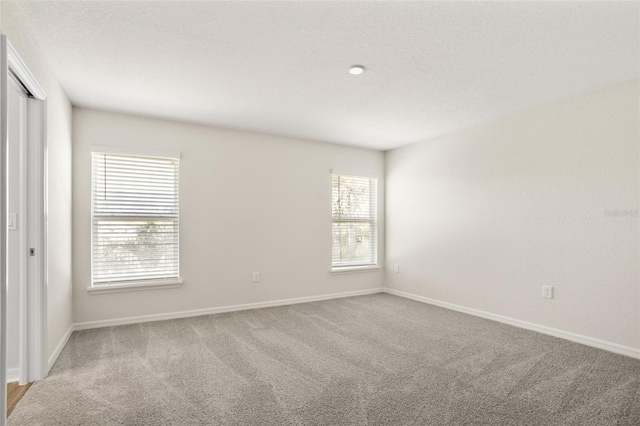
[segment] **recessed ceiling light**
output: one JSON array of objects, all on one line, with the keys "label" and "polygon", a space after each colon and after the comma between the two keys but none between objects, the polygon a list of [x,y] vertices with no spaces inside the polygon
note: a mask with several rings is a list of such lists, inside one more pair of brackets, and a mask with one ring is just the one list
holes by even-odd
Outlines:
[{"label": "recessed ceiling light", "polygon": [[354,65],[349,69],[349,73],[353,75],[357,75],[362,74],[365,70],[366,69],[364,66],[360,65]]}]

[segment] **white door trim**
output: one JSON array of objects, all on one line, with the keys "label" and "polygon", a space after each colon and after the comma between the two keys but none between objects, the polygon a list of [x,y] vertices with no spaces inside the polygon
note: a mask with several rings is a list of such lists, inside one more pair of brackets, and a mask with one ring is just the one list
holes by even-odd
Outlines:
[{"label": "white door trim", "polygon": [[33,96],[36,99],[44,101],[46,98],[46,94],[17,52],[6,38],[5,36],[2,36],[2,43],[5,44],[7,49],[8,67],[18,79],[22,82],[25,87]]},{"label": "white door trim", "polygon": [[22,190],[27,210],[20,229],[26,229],[27,233],[23,239],[27,244],[27,250],[34,249],[34,256],[27,254],[26,269],[26,279],[21,279],[20,348],[20,367],[19,380],[21,384],[44,378],[47,374],[46,339],[46,162],[46,94],[17,52],[4,35],[0,35],[0,116],[2,123],[0,128],[0,225],[0,271],[0,309],[2,310],[0,330],[0,426],[5,425],[6,401],[6,345],[7,331],[6,327],[7,297],[7,200],[8,184],[7,180],[8,126],[8,84],[9,74],[13,74],[30,94],[27,105],[27,115],[28,125],[26,146],[21,149],[25,154]]},{"label": "white door trim", "polygon": [[6,224],[0,227],[0,426],[6,425],[7,400],[6,388],[7,378],[7,298],[8,294],[7,261],[7,188],[8,181],[7,177],[8,131],[7,119],[8,113],[8,65],[7,44],[5,36],[0,36],[0,224]]},{"label": "white door trim", "polygon": [[[20,383],[24,384],[45,378],[48,370],[46,351],[46,190],[46,96],[44,91],[10,42],[4,38],[7,46],[8,69],[22,84],[30,94],[27,105],[27,114],[28,126],[24,165],[25,171],[22,192],[26,205],[26,215],[22,229],[27,231],[25,238],[28,253],[25,279],[21,280],[22,289],[21,314]],[[33,257],[28,251],[34,250]]]}]

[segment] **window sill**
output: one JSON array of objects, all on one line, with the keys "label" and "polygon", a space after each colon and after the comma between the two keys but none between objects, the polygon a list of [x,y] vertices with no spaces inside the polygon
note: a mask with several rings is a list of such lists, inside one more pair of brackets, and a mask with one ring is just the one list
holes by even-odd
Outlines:
[{"label": "window sill", "polygon": [[374,272],[379,270],[382,268],[378,265],[371,265],[367,266],[344,267],[333,268],[329,271],[333,274],[344,274],[348,273],[369,272]]},{"label": "window sill", "polygon": [[183,279],[168,279],[164,280],[133,281],[117,284],[111,284],[91,286],[86,289],[91,294],[100,294],[124,292],[151,290],[173,288],[181,287],[183,283]]}]

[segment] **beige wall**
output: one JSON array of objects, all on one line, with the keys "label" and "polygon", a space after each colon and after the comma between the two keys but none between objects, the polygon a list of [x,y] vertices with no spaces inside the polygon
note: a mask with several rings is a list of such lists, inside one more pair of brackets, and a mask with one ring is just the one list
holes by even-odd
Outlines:
[{"label": "beige wall", "polygon": [[[73,158],[74,176],[74,315],[75,323],[191,310],[378,288],[382,287],[382,271],[334,275],[330,274],[331,240],[330,202],[331,192],[330,169],[377,175],[381,178],[380,199],[383,200],[384,156],[382,152],[195,125],[78,108],[73,108],[74,136]],[[90,145],[105,145],[154,150],[181,152],[180,169],[180,219],[181,269],[185,284],[180,288],[93,295],[87,292],[90,281]],[[252,283],[252,271],[260,271],[260,283]],[[382,202],[379,211],[381,225],[384,221]]]},{"label": "beige wall", "polygon": [[69,101],[52,72],[44,54],[24,26],[25,19],[16,8],[14,2],[2,0],[0,4],[1,11],[0,32],[5,35],[18,52],[47,94],[47,133],[48,155],[48,261],[47,265],[48,273],[47,307],[48,311],[48,355],[52,354],[72,323],[71,280],[71,106]]},{"label": "beige wall", "polygon": [[[583,335],[633,348],[640,348],[639,218],[639,85],[635,81],[538,109],[488,124],[387,152],[386,157],[387,195],[386,285],[391,288],[442,301]],[[553,300],[541,298],[542,285],[554,285],[556,294]],[[607,210],[626,211],[627,217],[608,216]],[[393,273],[393,264],[400,264],[400,274]]]}]

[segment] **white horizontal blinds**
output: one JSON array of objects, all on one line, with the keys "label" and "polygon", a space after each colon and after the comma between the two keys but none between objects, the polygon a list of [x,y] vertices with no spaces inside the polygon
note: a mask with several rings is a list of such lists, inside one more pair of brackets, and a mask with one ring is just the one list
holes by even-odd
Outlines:
[{"label": "white horizontal blinds", "polygon": [[174,278],[179,276],[178,169],[178,159],[101,153],[92,153],[92,283],[100,285],[123,281]]},{"label": "white horizontal blinds", "polygon": [[333,268],[373,265],[377,264],[377,179],[373,178],[338,174],[332,174],[332,264]]}]

